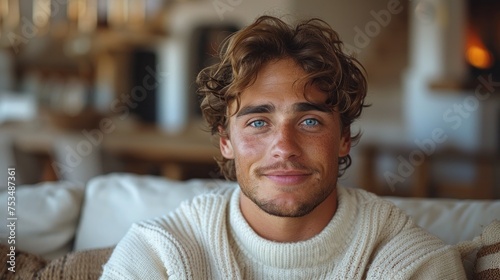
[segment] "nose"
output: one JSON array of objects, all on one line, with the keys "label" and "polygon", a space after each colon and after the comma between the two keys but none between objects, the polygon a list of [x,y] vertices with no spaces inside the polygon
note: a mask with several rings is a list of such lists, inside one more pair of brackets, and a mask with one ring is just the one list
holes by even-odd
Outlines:
[{"label": "nose", "polygon": [[302,152],[302,148],[299,142],[299,137],[298,133],[293,125],[286,124],[276,127],[271,148],[272,157],[284,160],[288,160],[292,158],[300,156]]}]

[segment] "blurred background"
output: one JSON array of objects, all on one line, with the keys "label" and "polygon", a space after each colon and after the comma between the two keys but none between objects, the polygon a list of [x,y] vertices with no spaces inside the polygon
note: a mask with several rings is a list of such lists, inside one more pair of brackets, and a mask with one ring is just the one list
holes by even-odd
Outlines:
[{"label": "blurred background", "polygon": [[0,0],[0,186],[5,187],[8,167],[16,167],[18,184],[30,184],[42,181],[71,180],[84,182],[94,176],[111,172],[128,172],[158,175],[181,180],[193,178],[218,178],[214,157],[219,152],[203,125],[195,92],[194,80],[200,69],[213,63],[217,47],[226,36],[250,23],[259,16],[267,13],[290,21],[316,16],[329,23],[340,35],[348,52],[356,56],[366,68],[369,84],[368,101],[371,105],[352,129],[363,133],[361,140],[352,150],[352,165],[339,181],[342,185],[364,188],[382,195],[499,199],[500,190],[500,2],[491,0],[355,0],[347,1],[253,0]]}]

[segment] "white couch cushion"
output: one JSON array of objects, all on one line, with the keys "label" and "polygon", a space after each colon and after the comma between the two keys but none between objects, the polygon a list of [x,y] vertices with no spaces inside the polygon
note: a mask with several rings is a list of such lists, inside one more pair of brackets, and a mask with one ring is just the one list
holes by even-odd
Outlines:
[{"label": "white couch cushion", "polygon": [[[39,255],[47,259],[54,259],[62,256],[71,250],[73,246],[73,240],[79,218],[81,203],[83,199],[84,191],[84,186],[75,183],[67,182],[47,182],[29,186],[17,186],[15,194],[15,211],[17,219],[16,224],[16,228],[15,243],[16,249]],[[6,209],[0,209],[0,220],[7,221],[7,200],[8,194],[6,190],[0,193],[0,205]],[[6,244],[8,238],[10,233],[5,225],[0,228],[0,242]]]},{"label": "white couch cushion", "polygon": [[136,175],[116,173],[109,175],[97,177],[89,181],[86,192],[79,227],[76,235],[75,250],[81,250],[113,246],[125,235],[132,223],[164,215],[178,207],[182,201],[186,200],[223,184],[235,184],[219,180],[200,180],[178,181],[169,180],[162,177]]},{"label": "white couch cushion", "polygon": [[461,241],[471,240],[475,237],[481,234],[484,228],[496,219],[500,219],[500,201],[478,200],[440,199],[420,198],[408,198],[386,197],[391,201],[404,210],[408,215],[412,216],[416,223],[430,232],[444,240],[448,244],[455,244]]}]

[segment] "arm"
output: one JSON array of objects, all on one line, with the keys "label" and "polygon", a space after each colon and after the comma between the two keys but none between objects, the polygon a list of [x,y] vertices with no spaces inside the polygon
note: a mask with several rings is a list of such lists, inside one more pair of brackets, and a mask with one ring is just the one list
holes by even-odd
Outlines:
[{"label": "arm", "polygon": [[452,246],[446,245],[439,239],[416,225],[409,219],[405,224],[403,228],[388,240],[375,255],[369,271],[368,270],[367,279],[466,279],[465,272],[460,253]]},{"label": "arm", "polygon": [[436,279],[467,279],[466,276],[461,258],[459,253],[452,248],[450,247],[437,254],[432,257],[426,262],[422,263],[420,267],[414,272],[411,278],[415,280]]},{"label": "arm", "polygon": [[433,252],[426,256],[422,256],[419,258],[412,258],[408,256],[402,256],[401,262],[399,265],[393,266],[389,263],[380,262],[377,264],[373,264],[369,271],[368,271],[366,279],[410,279],[414,280],[437,279],[467,279],[460,256],[455,250],[448,246],[439,252]]}]

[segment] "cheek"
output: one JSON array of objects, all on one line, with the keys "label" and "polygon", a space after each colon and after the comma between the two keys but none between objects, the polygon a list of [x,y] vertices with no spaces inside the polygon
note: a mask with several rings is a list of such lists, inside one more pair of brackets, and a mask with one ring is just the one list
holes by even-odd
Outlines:
[{"label": "cheek", "polygon": [[[309,139],[307,142],[309,143],[308,147],[309,147],[308,153],[311,160],[313,160],[324,163],[329,171],[338,164],[339,150],[338,144],[340,140],[340,137],[336,137],[336,135],[324,135],[313,139]],[[316,143],[313,146],[312,143]]]},{"label": "cheek", "polygon": [[262,139],[255,136],[249,135],[239,135],[233,142],[234,147],[235,151],[235,155],[240,157],[240,160],[244,160],[253,156],[257,156],[261,153],[263,148],[266,146],[262,140]]},{"label": "cheek", "polygon": [[329,133],[325,133],[316,135],[306,138],[302,142],[309,144],[305,147],[310,147],[316,151],[316,152],[320,152],[326,156],[326,154],[332,155],[333,154],[338,153],[338,146],[340,142],[340,137],[332,133],[328,132]]}]

